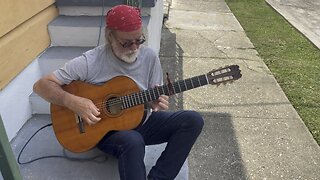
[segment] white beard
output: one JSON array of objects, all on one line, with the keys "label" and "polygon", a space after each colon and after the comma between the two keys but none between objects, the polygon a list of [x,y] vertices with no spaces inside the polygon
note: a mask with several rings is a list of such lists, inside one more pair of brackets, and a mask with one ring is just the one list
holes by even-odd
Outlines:
[{"label": "white beard", "polygon": [[111,43],[111,46],[115,55],[121,60],[125,62],[130,64],[136,61],[137,57],[138,57],[139,51],[140,48],[139,48],[135,50],[134,51],[130,50],[126,52],[122,52],[124,51],[119,47],[119,45],[115,43]]},{"label": "white beard", "polygon": [[127,54],[120,54],[116,55],[120,58],[119,59],[125,62],[130,64],[136,61],[136,60],[138,56],[139,49],[138,49],[134,51],[131,51]]}]

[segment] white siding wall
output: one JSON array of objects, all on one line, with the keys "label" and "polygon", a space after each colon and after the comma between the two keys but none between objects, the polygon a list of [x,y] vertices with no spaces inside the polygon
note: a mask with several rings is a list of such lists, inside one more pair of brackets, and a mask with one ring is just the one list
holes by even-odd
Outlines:
[{"label": "white siding wall", "polygon": [[7,134],[10,142],[14,138],[19,130],[28,119],[32,116],[32,112],[31,107],[29,101],[29,96],[32,92],[32,88],[34,83],[40,78],[40,72],[38,62],[39,61],[35,60],[17,76],[0,92],[0,112]]}]

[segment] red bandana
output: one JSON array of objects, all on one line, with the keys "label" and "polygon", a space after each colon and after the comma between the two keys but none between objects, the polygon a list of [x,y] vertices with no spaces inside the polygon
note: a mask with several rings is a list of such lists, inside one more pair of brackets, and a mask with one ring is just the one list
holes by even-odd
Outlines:
[{"label": "red bandana", "polygon": [[142,24],[141,16],[140,11],[139,9],[131,6],[123,5],[118,5],[109,10],[106,15],[106,26],[111,29],[125,32],[129,32],[137,30],[141,28]]}]

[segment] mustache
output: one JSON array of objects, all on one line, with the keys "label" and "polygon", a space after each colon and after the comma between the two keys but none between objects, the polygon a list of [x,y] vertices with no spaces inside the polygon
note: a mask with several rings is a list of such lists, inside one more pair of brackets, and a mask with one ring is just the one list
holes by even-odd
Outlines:
[{"label": "mustache", "polygon": [[136,50],[132,50],[128,51],[127,55],[128,54],[133,54],[137,53],[139,49],[134,49]]}]

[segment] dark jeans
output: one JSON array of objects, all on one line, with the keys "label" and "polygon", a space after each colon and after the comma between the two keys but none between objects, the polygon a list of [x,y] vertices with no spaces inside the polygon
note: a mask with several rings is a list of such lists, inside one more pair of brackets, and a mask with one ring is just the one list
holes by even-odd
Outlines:
[{"label": "dark jeans", "polygon": [[109,133],[99,142],[98,147],[101,150],[118,158],[118,166],[121,180],[146,180],[146,173],[144,161],[145,151],[145,145],[150,145],[168,142],[166,147],[159,158],[156,163],[149,172],[148,179],[157,180],[173,180],[179,172],[191,149],[202,129],[204,123],[202,117],[197,112],[191,111],[167,112],[162,111],[158,112],[153,112],[146,123],[133,130],[117,131],[113,131]]}]

